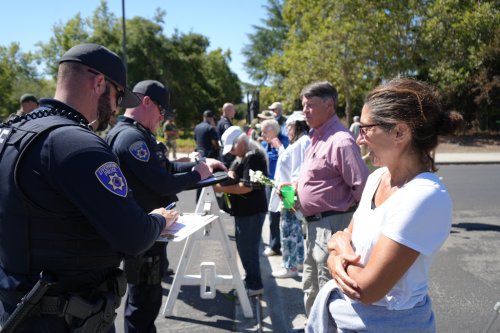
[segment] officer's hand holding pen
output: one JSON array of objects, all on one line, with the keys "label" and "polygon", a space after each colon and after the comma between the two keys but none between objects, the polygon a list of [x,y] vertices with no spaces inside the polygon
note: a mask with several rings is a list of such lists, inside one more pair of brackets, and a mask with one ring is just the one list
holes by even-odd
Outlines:
[{"label": "officer's hand holding pen", "polygon": [[166,222],[165,227],[162,233],[163,233],[174,224],[177,220],[179,216],[179,212],[172,210],[175,206],[175,202],[165,207],[167,208],[159,208],[152,211],[152,213],[160,214],[161,215],[165,218]]},{"label": "officer's hand holding pen", "polygon": [[206,157],[205,162],[209,168],[212,173],[217,170],[228,171],[226,167],[221,161],[211,158],[207,158]]},{"label": "officer's hand holding pen", "polygon": [[173,210],[171,209],[175,208],[176,204],[177,203],[173,202],[171,203],[164,208],[167,210]]},{"label": "officer's hand holding pen", "polygon": [[197,164],[193,167],[193,171],[197,171],[200,175],[201,180],[203,180],[207,178],[213,174],[207,165],[207,164],[200,160],[201,161],[196,161]]}]

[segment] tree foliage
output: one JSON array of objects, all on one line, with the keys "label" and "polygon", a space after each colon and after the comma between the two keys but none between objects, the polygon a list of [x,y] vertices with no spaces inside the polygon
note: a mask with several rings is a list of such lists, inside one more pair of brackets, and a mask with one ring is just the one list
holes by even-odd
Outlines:
[{"label": "tree foliage", "polygon": [[50,96],[53,85],[46,80],[42,79],[38,76],[34,56],[30,53],[22,53],[18,43],[13,43],[6,47],[0,45],[0,119],[1,119],[18,110],[20,106],[19,99],[21,95],[27,92],[33,93],[39,96]]},{"label": "tree foliage", "polygon": [[449,0],[435,2],[430,6],[427,19],[423,25],[421,48],[421,57],[424,61],[422,76],[435,83],[442,92],[446,107],[456,109],[464,113],[469,121],[477,120],[485,127],[488,113],[500,115],[500,50],[499,46],[500,34],[500,8],[497,1],[467,1]]},{"label": "tree foliage", "polygon": [[244,47],[242,52],[247,58],[244,65],[248,72],[250,78],[262,85],[272,78],[272,76],[277,75],[277,72],[272,72],[267,68],[266,64],[269,58],[274,55],[281,55],[283,50],[283,43],[286,38],[288,28],[283,19],[282,7],[284,2],[280,0],[268,0],[268,4],[264,6],[268,12],[268,17],[261,20],[265,27],[254,25],[253,27],[256,31],[252,34],[247,34],[251,42]]},{"label": "tree foliage", "polygon": [[[446,108],[460,110],[469,120],[483,118],[487,114],[499,113],[500,76],[499,69],[500,10],[496,1],[424,0],[384,1],[349,0],[287,0],[282,3],[269,0],[268,17],[281,20],[279,32],[274,29],[274,21],[264,21],[265,27],[256,27],[247,46],[247,71],[251,74],[265,73],[267,87],[261,87],[262,99],[267,100],[271,95],[274,100],[282,100],[290,111],[301,105],[298,100],[301,89],[311,81],[328,80],[338,88],[340,96],[339,113],[346,113],[347,118],[360,111],[364,95],[377,84],[397,76],[409,76],[428,81],[437,86],[443,95]],[[274,40],[278,51],[256,54],[267,40]]]},{"label": "tree foliage", "polygon": [[[131,87],[141,80],[154,79],[164,83],[170,88],[172,108],[178,113],[177,121],[180,126],[191,127],[202,119],[202,112],[206,109],[219,110],[224,102],[240,103],[242,98],[241,87],[237,76],[229,69],[230,52],[221,50],[208,51],[209,41],[207,37],[194,33],[183,34],[177,31],[170,38],[164,34],[162,26],[166,12],[157,8],[152,20],[141,17],[134,17],[126,20],[128,85]],[[16,85],[27,83],[22,80],[20,74],[23,70],[36,82],[53,88],[57,72],[58,60],[72,46],[85,42],[91,42],[103,45],[123,57],[122,38],[122,20],[108,10],[107,2],[103,0],[90,17],[84,18],[78,13],[66,22],[55,24],[53,28],[54,34],[47,43],[38,43],[40,50],[35,58],[30,54],[22,55],[15,45],[8,49],[0,46],[0,93],[2,105],[8,107],[10,112],[0,110],[1,114],[6,115],[11,112],[17,98],[14,94]],[[45,64],[46,73],[52,77],[51,84],[47,85],[47,81],[39,77],[34,61]]]}]

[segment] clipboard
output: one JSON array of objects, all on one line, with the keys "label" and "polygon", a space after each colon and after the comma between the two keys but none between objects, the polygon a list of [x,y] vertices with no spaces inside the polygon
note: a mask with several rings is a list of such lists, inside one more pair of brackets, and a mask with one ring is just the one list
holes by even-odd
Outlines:
[{"label": "clipboard", "polygon": [[158,237],[157,242],[178,242],[183,240],[198,230],[209,224],[219,217],[212,215],[190,214],[181,214],[176,223],[169,228],[166,233],[164,233]]},{"label": "clipboard", "polygon": [[223,182],[224,182],[230,179],[230,178],[226,172],[222,171],[219,171],[214,173],[209,177],[203,180],[202,180],[191,186],[186,189],[187,190],[197,189],[209,186]]}]

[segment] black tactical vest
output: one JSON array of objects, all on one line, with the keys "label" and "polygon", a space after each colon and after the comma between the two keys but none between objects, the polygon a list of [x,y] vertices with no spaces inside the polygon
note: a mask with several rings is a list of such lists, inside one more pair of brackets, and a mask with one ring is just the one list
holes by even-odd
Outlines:
[{"label": "black tactical vest", "polygon": [[[121,259],[97,233],[90,223],[86,220],[83,214],[79,213],[66,216],[62,213],[50,212],[36,204],[25,195],[18,185],[18,175],[19,166],[30,145],[40,136],[56,128],[67,126],[82,126],[75,117],[71,117],[71,112],[59,112],[49,108],[42,107],[36,110],[20,119],[0,124],[0,263],[4,270],[12,274],[35,274],[43,270],[59,271],[64,270],[84,270],[117,267]],[[96,253],[96,250],[101,251],[99,257],[89,257],[89,253]],[[43,236],[50,232],[49,238]]]}]

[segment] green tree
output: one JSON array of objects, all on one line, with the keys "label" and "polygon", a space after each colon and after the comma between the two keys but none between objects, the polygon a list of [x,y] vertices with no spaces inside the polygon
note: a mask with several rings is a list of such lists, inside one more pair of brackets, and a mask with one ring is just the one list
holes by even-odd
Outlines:
[{"label": "green tree", "polygon": [[[281,89],[288,92],[287,100],[292,104],[297,105],[296,101],[302,88],[311,82],[316,81],[327,80],[333,83],[339,91],[341,105],[336,107],[339,113],[345,112],[349,120],[353,109],[353,102],[361,92],[365,90],[372,76],[364,77],[370,64],[369,57],[369,22],[370,6],[356,1],[341,1],[315,0],[313,7],[301,0],[291,0],[286,2],[284,11],[286,20],[290,25],[283,57],[276,57],[269,63],[282,73],[288,70],[283,80]],[[358,20],[362,16],[365,20]]]},{"label": "green tree", "polygon": [[208,53],[205,59],[203,70],[208,83],[215,97],[214,102],[217,107],[213,109],[220,109],[225,102],[230,102],[236,104],[240,103],[242,99],[242,92],[237,75],[231,71],[228,63],[231,59],[229,49],[225,53],[221,49],[217,49]]},{"label": "green tree", "polygon": [[338,0],[285,0],[282,6],[283,30],[287,32],[286,36],[272,35],[279,38],[276,44],[281,46],[280,52],[264,52],[259,48],[265,40],[263,32],[271,28],[258,28],[246,49],[247,60],[253,73],[266,73],[266,78],[272,78],[269,88],[261,88],[263,101],[279,95],[288,107],[299,107],[298,95],[303,86],[315,80],[328,80],[338,87],[340,97],[339,114],[345,111],[348,121],[354,111],[361,108],[364,94],[379,83],[397,76],[412,76],[434,83],[443,93],[446,108],[461,110],[470,119],[484,119],[497,112],[499,74],[498,39],[500,20],[498,1],[422,0],[390,1]]},{"label": "green tree", "polygon": [[41,96],[50,97],[52,93],[50,84],[45,80],[41,79],[37,74],[36,64],[31,53],[22,53],[18,43],[11,43],[8,47],[0,46],[0,118],[4,118],[13,113],[19,109],[19,97],[24,93],[29,92],[34,94],[39,97]]},{"label": "green tree", "polygon": [[89,24],[83,19],[79,13],[65,24],[61,23],[53,25],[53,35],[46,44],[41,42],[37,44],[40,49],[40,53],[37,53],[37,58],[40,63],[44,63],[46,67],[45,72],[53,77],[55,81],[57,75],[58,61],[67,50],[77,44],[85,42],[89,42]]},{"label": "green tree", "polygon": [[[489,44],[484,46],[479,53],[479,58],[482,59],[481,65],[479,66],[478,71],[471,76],[469,83],[471,93],[474,97],[474,102],[480,109],[485,110],[486,115],[496,116],[496,119],[500,119],[499,114],[500,116],[500,27],[497,27],[492,40]],[[489,124],[487,121],[486,126],[489,130]]]},{"label": "green tree", "polygon": [[18,44],[12,44],[9,48],[5,47],[0,47],[0,118],[4,118],[16,110],[17,104],[12,97],[13,87],[12,83],[15,77],[16,70],[15,55],[19,48]]},{"label": "green tree", "polygon": [[[171,93],[171,104],[178,114],[177,122],[181,126],[190,127],[201,119],[201,113],[208,108],[215,110],[225,101],[239,102],[241,98],[241,90],[237,76],[229,69],[230,52],[219,50],[208,52],[209,42],[206,37],[195,33],[183,34],[177,31],[169,39],[163,32],[162,24],[166,14],[164,10],[157,9],[152,20],[140,17],[136,17],[126,20],[127,40],[128,85],[132,86],[143,79],[153,79],[166,83]],[[41,49],[39,61],[46,63],[49,72],[55,78],[57,71],[57,61],[65,51],[77,44],[84,42],[92,42],[102,44],[122,56],[122,43],[121,20],[108,11],[107,1],[102,0],[90,18],[83,19],[79,14],[66,22],[54,26],[54,36],[45,44],[39,44]]]},{"label": "green tree", "polygon": [[244,65],[248,73],[250,78],[262,85],[266,83],[272,75],[277,74],[271,72],[266,65],[267,59],[273,55],[278,55],[282,54],[283,48],[283,44],[286,38],[288,28],[283,19],[283,1],[277,0],[268,0],[268,4],[263,6],[267,9],[267,18],[261,20],[264,26],[260,26],[254,25],[255,32],[249,35],[250,43],[245,46],[242,52],[246,59]]},{"label": "green tree", "polygon": [[499,96],[499,58],[500,10],[497,1],[471,1],[444,0],[432,2],[428,9],[427,19],[423,23],[423,30],[419,48],[421,52],[420,57],[423,63],[420,67],[422,77],[436,84],[442,92],[446,108],[455,109],[461,111],[469,121],[478,120],[484,124],[489,111],[498,110],[498,101],[491,97]]},{"label": "green tree", "polygon": [[201,122],[203,110],[210,109],[215,111],[217,107],[216,101],[216,91],[210,85],[205,75],[204,69],[206,54],[209,44],[208,39],[204,36],[194,33],[184,34],[177,31],[172,37],[172,42],[175,48],[179,53],[180,61],[176,69],[177,86],[177,90],[174,97],[183,103],[182,107],[178,107],[178,118],[184,114],[189,115],[189,122],[182,123],[182,118],[180,118],[182,124],[186,127]]}]

